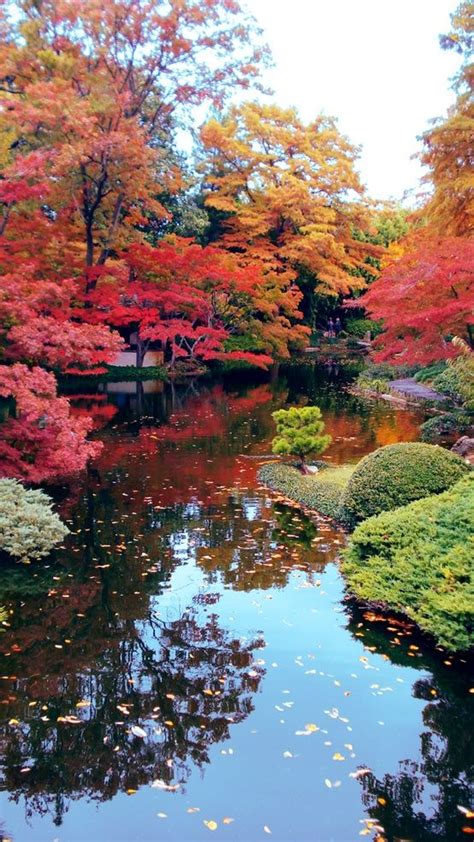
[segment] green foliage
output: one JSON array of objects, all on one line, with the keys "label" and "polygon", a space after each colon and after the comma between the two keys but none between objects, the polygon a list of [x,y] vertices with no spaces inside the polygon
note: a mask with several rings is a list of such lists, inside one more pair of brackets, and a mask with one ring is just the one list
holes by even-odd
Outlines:
[{"label": "green foliage", "polygon": [[474,519],[474,475],[472,473],[444,493],[411,503],[405,507],[370,518],[357,527],[344,554],[343,571],[350,589],[357,597],[404,613],[418,624],[421,629],[434,635],[439,643],[451,650],[465,650],[474,645],[474,590],[473,571],[474,545],[472,526]]},{"label": "green foliage", "polygon": [[66,375],[62,373],[57,373],[57,379],[61,386],[69,390],[77,386],[83,390],[84,386],[106,382],[117,382],[126,381],[131,382],[151,380],[159,380],[166,381],[168,378],[168,374],[165,368],[161,366],[148,366],[139,368],[135,366],[107,366],[107,370],[101,374],[93,375]]},{"label": "green foliage", "polygon": [[389,390],[389,383],[386,379],[376,378],[365,378],[363,373],[357,378],[357,388],[366,391],[370,391],[379,394],[386,394]]},{"label": "green foliage", "polygon": [[238,351],[249,352],[253,352],[257,353],[265,350],[265,344],[261,338],[248,334],[243,335],[233,335],[228,337],[224,342],[223,348],[227,352]]},{"label": "green foliage", "polygon": [[161,366],[147,366],[140,368],[133,366],[108,366],[107,373],[99,377],[99,380],[103,380],[112,382],[127,381],[160,380],[167,380],[167,374],[165,368]]},{"label": "green foliage", "polygon": [[350,319],[346,321],[345,332],[350,336],[363,339],[367,332],[370,330],[371,338],[378,336],[383,330],[381,323],[373,320],[362,318],[358,318],[354,319]]},{"label": "green foliage", "polygon": [[272,443],[272,451],[276,454],[298,456],[302,462],[307,455],[321,453],[327,448],[331,441],[331,436],[323,434],[325,425],[323,421],[320,408],[316,406],[292,407],[287,410],[283,409],[273,412],[272,416],[276,424],[277,434]]},{"label": "green foliage", "polygon": [[268,463],[261,468],[258,474],[259,481],[275,491],[303,506],[316,511],[335,520],[339,520],[341,496],[349,478],[354,470],[354,466],[350,465],[333,468],[320,463],[320,469],[317,474],[303,476],[295,467],[278,463]]},{"label": "green foliage", "polygon": [[446,361],[442,360],[443,361],[438,361],[428,366],[423,368],[414,375],[414,379],[418,382],[425,383],[430,383],[436,377],[444,371],[447,365]]},{"label": "green foliage", "polygon": [[449,362],[444,371],[435,378],[432,385],[439,391],[460,403],[468,410],[474,410],[474,354],[464,354]]},{"label": "green foliage", "polygon": [[437,415],[429,419],[420,426],[420,433],[422,442],[435,442],[441,439],[455,435],[461,435],[467,432],[472,424],[472,420],[468,415],[461,412],[455,413],[445,413],[441,415]]},{"label": "green foliage", "polygon": [[422,443],[399,443],[378,449],[361,460],[349,481],[342,500],[343,519],[348,525],[352,525],[373,515],[405,505],[417,499],[444,491],[461,478],[469,469],[465,462],[458,456],[438,446]]},{"label": "green foliage", "polygon": [[41,491],[25,489],[20,483],[12,479],[1,479],[0,484],[0,550],[20,560],[27,560],[31,558],[39,558],[48,554],[54,546],[62,540],[69,531],[61,521],[57,514],[52,511],[52,503],[49,497]]}]

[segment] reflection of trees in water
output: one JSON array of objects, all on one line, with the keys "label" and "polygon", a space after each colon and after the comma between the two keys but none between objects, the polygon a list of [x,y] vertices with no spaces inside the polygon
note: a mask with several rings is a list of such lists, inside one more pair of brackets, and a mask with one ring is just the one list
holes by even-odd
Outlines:
[{"label": "reflection of trees in water", "polygon": [[[186,783],[193,764],[206,764],[210,746],[228,737],[231,722],[239,723],[253,708],[252,698],[262,678],[262,667],[253,665],[254,650],[264,645],[259,639],[243,643],[233,638],[209,611],[214,600],[209,594],[197,594],[192,605],[179,618],[164,622],[157,614],[159,596],[180,560],[170,550],[167,531],[153,528],[149,507],[142,499],[140,509],[129,503],[120,483],[116,489],[91,486],[84,496],[84,505],[75,512],[68,549],[58,552],[55,564],[11,567],[0,580],[2,598],[12,612],[2,643],[10,678],[5,682],[8,704],[3,706],[4,721],[19,720],[1,730],[3,765],[1,788],[9,790],[16,801],[25,798],[27,814],[52,812],[59,824],[68,800],[84,796],[104,800],[157,779],[169,785]],[[146,741],[130,733],[130,725],[138,725],[148,733]],[[187,530],[186,519],[174,512],[173,527]],[[72,715],[82,720],[78,723],[57,720]],[[81,700],[88,704],[75,708]]]},{"label": "reflection of trees in water", "polygon": [[474,824],[459,811],[458,805],[469,809],[472,803],[474,779],[474,737],[472,729],[473,697],[469,693],[472,673],[466,659],[452,656],[429,645],[411,623],[405,623],[397,618],[366,612],[367,620],[355,604],[349,603],[350,631],[360,637],[369,649],[383,655],[393,663],[430,672],[413,683],[413,697],[427,701],[422,713],[424,729],[420,736],[420,759],[402,759],[399,774],[385,774],[382,779],[370,774],[361,777],[363,803],[369,813],[385,830],[385,836],[389,841],[401,839],[417,842],[445,842],[468,838],[462,828],[470,825],[474,831]]},{"label": "reflection of trees in water", "polygon": [[[25,798],[27,814],[53,812],[58,825],[67,806],[67,800],[86,796],[100,800],[110,799],[119,791],[126,791],[157,780],[164,786],[184,785],[191,772],[191,762],[199,766],[209,761],[209,747],[229,737],[229,724],[241,722],[253,709],[252,695],[257,691],[264,670],[253,662],[254,650],[264,645],[261,639],[243,644],[220,627],[215,615],[199,616],[197,606],[187,609],[179,618],[166,623],[151,614],[145,624],[128,620],[109,624],[99,612],[95,626],[78,627],[70,649],[56,650],[50,639],[23,643],[22,653],[12,652],[10,667],[18,677],[9,681],[8,723],[1,730],[3,766],[1,787],[16,801]],[[43,649],[43,676],[37,676],[37,656]],[[147,739],[132,734],[134,724],[147,731]],[[81,721],[67,722],[71,715]],[[84,648],[79,647],[81,638],[87,643]]]},{"label": "reflection of trees in water", "polygon": [[297,510],[281,504],[269,507],[264,499],[236,493],[229,496],[225,507],[190,504],[160,511],[150,511],[150,522],[162,540],[162,553],[168,551],[175,562],[183,563],[193,558],[206,573],[209,585],[220,581],[236,590],[266,589],[286,586],[291,572],[299,568],[306,572],[310,582],[338,552],[333,540],[338,533],[322,521],[318,524]]}]

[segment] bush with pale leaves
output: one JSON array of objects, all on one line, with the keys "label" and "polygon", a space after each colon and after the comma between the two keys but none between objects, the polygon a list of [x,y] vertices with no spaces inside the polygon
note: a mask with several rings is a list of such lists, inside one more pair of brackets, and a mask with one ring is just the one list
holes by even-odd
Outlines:
[{"label": "bush with pale leaves", "polygon": [[63,540],[65,536],[69,531],[52,508],[52,503],[49,497],[41,491],[27,489],[14,479],[0,479],[0,551],[20,560],[26,560],[47,556],[54,546]]}]

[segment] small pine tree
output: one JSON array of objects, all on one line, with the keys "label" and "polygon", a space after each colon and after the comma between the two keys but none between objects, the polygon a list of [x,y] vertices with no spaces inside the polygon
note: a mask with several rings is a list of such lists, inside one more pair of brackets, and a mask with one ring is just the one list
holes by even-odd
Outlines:
[{"label": "small pine tree", "polygon": [[283,455],[293,455],[299,457],[301,470],[306,472],[305,457],[311,454],[320,454],[326,449],[332,440],[330,435],[323,435],[325,425],[323,421],[320,408],[315,406],[301,408],[293,407],[287,410],[282,409],[271,413],[276,425],[277,435],[272,441],[272,453]]}]

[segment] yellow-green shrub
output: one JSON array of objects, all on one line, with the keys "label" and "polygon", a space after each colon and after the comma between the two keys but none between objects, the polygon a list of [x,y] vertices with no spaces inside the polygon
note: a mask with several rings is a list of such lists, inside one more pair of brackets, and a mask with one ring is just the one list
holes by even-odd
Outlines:
[{"label": "yellow-green shrub", "polygon": [[444,493],[419,500],[401,508],[372,517],[357,527],[353,534],[348,548],[344,551],[342,567],[350,591],[359,598],[372,603],[381,604],[405,614],[417,623],[423,630],[432,634],[440,644],[451,650],[465,650],[474,645],[474,583],[473,570],[474,548],[474,471]]}]

